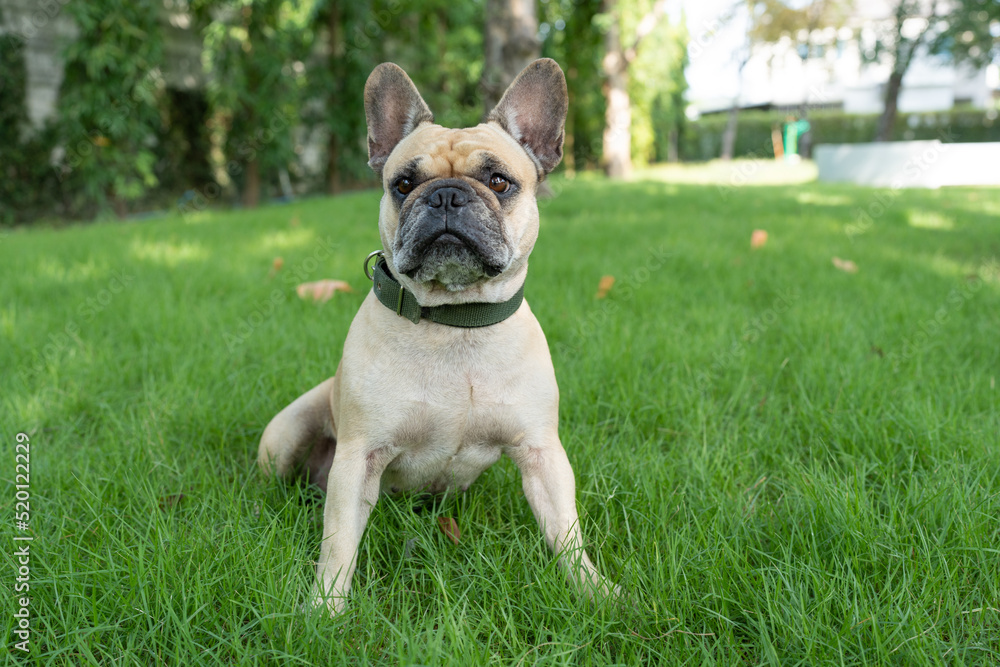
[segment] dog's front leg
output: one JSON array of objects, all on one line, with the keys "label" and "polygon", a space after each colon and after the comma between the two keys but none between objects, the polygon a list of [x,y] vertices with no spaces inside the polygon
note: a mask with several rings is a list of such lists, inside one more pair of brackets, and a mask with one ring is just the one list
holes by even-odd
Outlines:
[{"label": "dog's front leg", "polygon": [[617,594],[618,589],[598,573],[584,549],[576,505],[574,473],[558,436],[554,434],[542,448],[522,445],[510,453],[522,475],[523,491],[550,549],[555,553],[573,585],[588,598],[601,597]]},{"label": "dog's front leg", "polygon": [[365,448],[354,443],[340,442],[329,475],[325,502],[323,536],[314,592],[314,606],[321,607],[325,605],[332,616],[340,613],[344,608],[356,565],[360,541],[370,514],[378,499],[381,476],[391,457],[387,457],[385,449],[365,452]]}]

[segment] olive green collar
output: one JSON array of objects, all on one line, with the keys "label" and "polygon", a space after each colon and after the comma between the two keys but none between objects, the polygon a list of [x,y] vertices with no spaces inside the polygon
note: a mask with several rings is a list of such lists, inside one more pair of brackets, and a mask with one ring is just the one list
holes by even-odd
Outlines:
[{"label": "olive green collar", "polygon": [[[501,322],[511,316],[520,306],[523,300],[523,284],[509,301],[498,303],[479,303],[449,304],[432,307],[421,306],[412,293],[405,289],[391,274],[381,251],[375,251],[369,255],[365,262],[365,273],[373,282],[373,290],[378,300],[389,309],[417,324],[422,318],[444,325],[465,328],[474,328],[488,326]],[[377,260],[369,273],[369,263],[374,256]]]}]

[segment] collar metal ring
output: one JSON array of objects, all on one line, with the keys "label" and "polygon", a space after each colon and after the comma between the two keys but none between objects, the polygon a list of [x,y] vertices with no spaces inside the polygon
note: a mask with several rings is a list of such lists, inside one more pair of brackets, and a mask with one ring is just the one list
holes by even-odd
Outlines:
[{"label": "collar metal ring", "polygon": [[377,250],[370,253],[366,258],[364,262],[364,272],[366,276],[369,280],[373,280],[373,275],[370,269],[370,265],[372,258],[376,257],[381,258],[385,252],[381,250]]}]

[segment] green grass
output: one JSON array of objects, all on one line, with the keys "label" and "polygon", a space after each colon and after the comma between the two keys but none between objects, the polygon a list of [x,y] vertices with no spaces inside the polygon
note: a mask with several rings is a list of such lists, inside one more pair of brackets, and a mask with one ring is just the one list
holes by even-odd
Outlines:
[{"label": "green grass", "polygon": [[[814,184],[736,188],[646,180],[624,185],[580,177],[553,183],[559,196],[541,203],[543,224],[525,292],[548,335],[561,390],[561,434],[576,473],[583,531],[600,569],[627,591],[626,605],[587,606],[567,589],[523,498],[516,469],[504,459],[464,494],[421,507],[415,497],[381,501],[368,524],[348,612],[336,619],[298,613],[312,582],[321,531],[321,499],[306,488],[265,482],[253,464],[261,428],[287,403],[334,371],[350,321],[367,289],[360,263],[377,244],[377,193],[305,201],[286,206],[135,223],[18,231],[0,238],[0,375],[5,525],[13,525],[14,436],[27,431],[31,444],[31,639],[34,664],[455,664],[986,665],[1000,659],[1000,191],[988,189],[888,192]],[[319,306],[297,299],[294,284],[326,277],[350,280],[356,291]],[[14,542],[7,539],[0,562],[6,637],[16,608]],[[437,528],[437,517],[455,517],[463,534],[455,546]],[[618,278],[607,300],[593,298],[604,274]],[[885,212],[848,234],[859,209]],[[765,247],[750,250],[750,232],[760,227],[771,235]],[[838,271],[833,256],[855,261],[858,273]]]}]

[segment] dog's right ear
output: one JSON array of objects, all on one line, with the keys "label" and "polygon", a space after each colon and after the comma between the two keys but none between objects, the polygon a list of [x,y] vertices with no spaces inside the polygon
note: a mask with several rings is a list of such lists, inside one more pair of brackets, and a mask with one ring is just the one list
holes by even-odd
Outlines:
[{"label": "dog's right ear", "polygon": [[540,170],[540,174],[551,172],[563,157],[564,127],[568,105],[567,87],[564,75],[559,65],[552,59],[545,58],[536,60],[525,67],[510,85],[496,106],[487,117],[487,122],[496,122],[522,146]]},{"label": "dog's right ear", "polygon": [[382,63],[373,70],[366,83],[364,93],[365,111],[368,131],[369,166],[380,175],[388,157],[397,144],[423,122],[433,122],[433,115],[407,74],[398,66],[392,63]]}]

